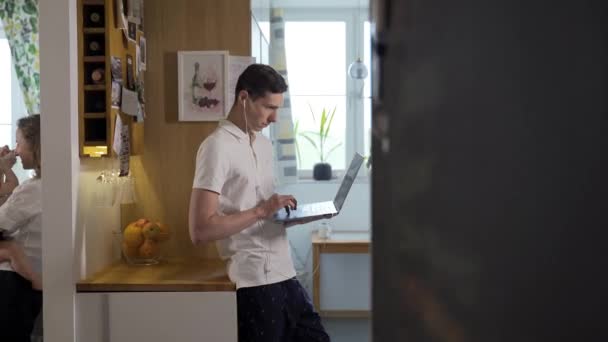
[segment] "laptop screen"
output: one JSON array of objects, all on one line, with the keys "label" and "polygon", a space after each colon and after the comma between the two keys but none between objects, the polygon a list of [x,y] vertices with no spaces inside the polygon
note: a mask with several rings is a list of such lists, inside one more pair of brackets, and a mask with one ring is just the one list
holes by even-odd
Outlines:
[{"label": "laptop screen", "polygon": [[342,182],[334,200],[334,205],[337,211],[340,211],[344,203],[348,193],[355,179],[364,159],[359,153],[355,153],[350,165],[345,174]]}]

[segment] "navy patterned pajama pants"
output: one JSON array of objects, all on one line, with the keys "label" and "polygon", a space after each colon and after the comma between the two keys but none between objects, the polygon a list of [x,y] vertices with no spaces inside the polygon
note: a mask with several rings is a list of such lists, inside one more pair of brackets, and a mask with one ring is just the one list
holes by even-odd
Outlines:
[{"label": "navy patterned pajama pants", "polygon": [[317,341],[326,342],[331,340],[321,324],[320,317],[315,311],[308,295],[297,279],[293,278],[282,282],[260,286],[237,289],[238,332],[239,342],[307,342]]}]

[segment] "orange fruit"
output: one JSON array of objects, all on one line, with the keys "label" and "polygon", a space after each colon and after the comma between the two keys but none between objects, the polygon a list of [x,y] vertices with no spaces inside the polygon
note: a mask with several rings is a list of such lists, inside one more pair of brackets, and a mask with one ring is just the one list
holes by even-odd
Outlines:
[{"label": "orange fruit", "polygon": [[138,227],[143,227],[145,224],[149,222],[150,221],[144,218],[141,218],[136,221],[135,220],[135,225],[140,226]]},{"label": "orange fruit", "polygon": [[128,245],[124,240],[122,243],[122,249],[123,255],[127,258],[134,258],[138,257],[139,249],[138,247],[132,247]]},{"label": "orange fruit", "polygon": [[157,224],[160,230],[160,232],[157,238],[155,239],[158,241],[165,241],[169,240],[170,236],[170,231],[169,227],[165,224],[159,222],[155,223]]},{"label": "orange fruit", "polygon": [[136,248],[140,246],[144,241],[144,237],[142,233],[142,228],[132,223],[127,226],[123,232],[123,240],[129,247]]},{"label": "orange fruit", "polygon": [[145,239],[156,240],[160,234],[161,232],[160,228],[156,223],[152,222],[148,222],[143,226],[142,231],[142,233]]},{"label": "orange fruit", "polygon": [[149,258],[147,259],[158,257],[160,251],[159,246],[156,242],[150,239],[146,239],[143,244],[139,247],[139,256],[145,258]]}]

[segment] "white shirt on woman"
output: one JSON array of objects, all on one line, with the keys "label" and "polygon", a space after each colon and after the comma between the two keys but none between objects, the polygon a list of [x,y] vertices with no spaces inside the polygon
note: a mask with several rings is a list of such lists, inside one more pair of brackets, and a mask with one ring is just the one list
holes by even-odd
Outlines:
[{"label": "white shirt on woman", "polygon": [[[212,134],[201,144],[197,154],[193,188],[205,189],[219,194],[219,215],[228,215],[253,208],[261,201],[270,198],[274,193],[272,143],[261,134],[257,134],[251,145],[248,135],[230,121],[223,120]],[[275,283],[294,277],[296,273],[293,264],[285,227],[269,220],[260,220],[238,233],[217,242],[220,257],[228,260],[228,277],[235,283],[237,288],[257,286]]]},{"label": "white shirt on woman", "polygon": [[[41,221],[41,178],[33,178],[25,181],[14,189],[12,193],[5,203],[0,206],[0,231],[5,239],[13,239],[22,245],[27,256],[35,272],[41,275],[42,264],[41,263],[41,230],[42,226]],[[9,262],[0,262],[0,270],[13,271]]]}]

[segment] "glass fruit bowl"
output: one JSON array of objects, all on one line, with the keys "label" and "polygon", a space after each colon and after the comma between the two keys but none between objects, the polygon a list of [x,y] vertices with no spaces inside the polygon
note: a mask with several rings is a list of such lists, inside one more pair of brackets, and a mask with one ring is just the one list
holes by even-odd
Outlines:
[{"label": "glass fruit bowl", "polygon": [[116,243],[120,250],[122,257],[128,265],[151,265],[158,264],[162,258],[163,254],[163,242],[169,239],[169,234],[166,226],[143,219],[141,219],[128,225],[123,230],[113,232]]}]

